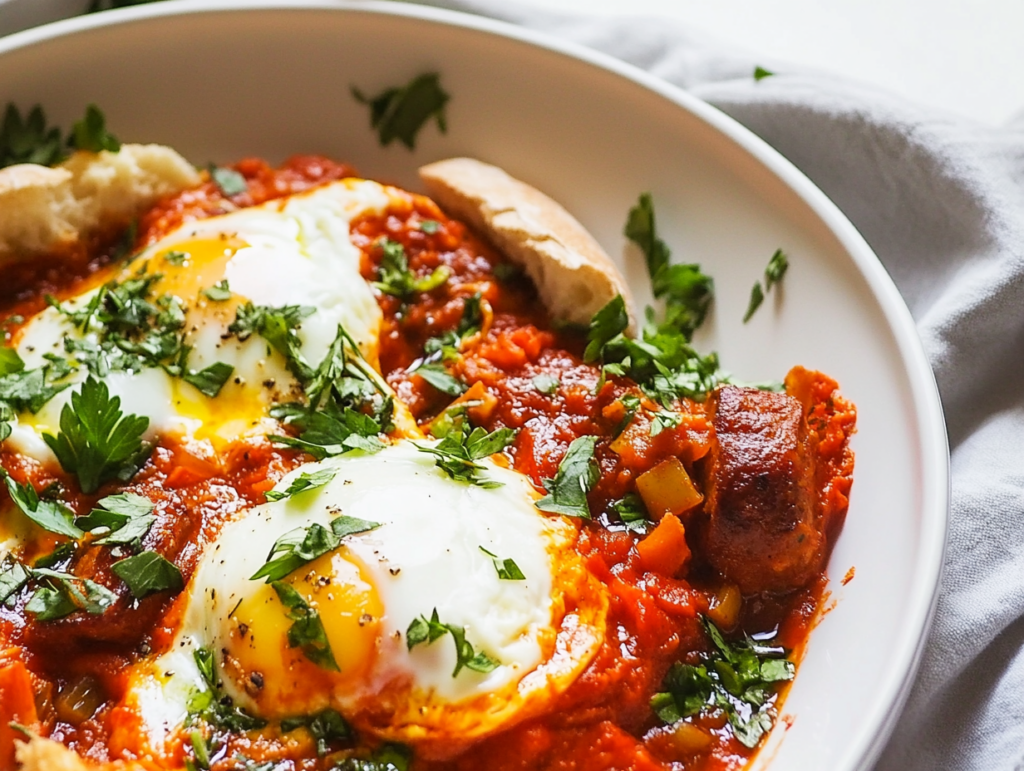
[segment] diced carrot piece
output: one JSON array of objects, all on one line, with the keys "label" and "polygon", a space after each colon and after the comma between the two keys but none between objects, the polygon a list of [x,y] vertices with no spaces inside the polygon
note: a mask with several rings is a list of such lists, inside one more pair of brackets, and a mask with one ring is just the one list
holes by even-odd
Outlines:
[{"label": "diced carrot piece", "polygon": [[24,738],[23,734],[10,724],[14,723],[32,730],[38,730],[38,720],[31,677],[23,662],[19,661],[11,661],[0,667],[0,769],[13,769],[15,765],[15,742]]},{"label": "diced carrot piece", "polygon": [[685,539],[685,527],[676,516],[664,516],[655,529],[636,545],[642,566],[648,571],[670,576],[675,575],[689,560],[691,553]]}]

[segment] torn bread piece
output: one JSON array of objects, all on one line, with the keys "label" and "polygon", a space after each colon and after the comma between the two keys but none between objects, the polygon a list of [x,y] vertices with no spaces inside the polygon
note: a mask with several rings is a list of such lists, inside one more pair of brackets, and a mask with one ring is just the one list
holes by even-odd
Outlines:
[{"label": "torn bread piece", "polygon": [[0,265],[44,253],[50,253],[71,247],[94,233],[122,227],[164,197],[200,183],[200,176],[193,166],[172,149],[159,145],[126,144],[117,152],[77,152],[60,165],[53,168],[29,164],[22,164],[0,169]]},{"label": "torn bread piece", "polygon": [[636,328],[632,299],[625,281],[616,265],[584,227],[560,205],[544,194],[494,166],[469,158],[453,158],[426,165],[418,170],[431,198],[449,214],[473,226],[514,262],[523,268],[534,283],[545,305],[554,318],[588,326],[595,314],[617,295],[623,295],[630,318],[630,333]]}]

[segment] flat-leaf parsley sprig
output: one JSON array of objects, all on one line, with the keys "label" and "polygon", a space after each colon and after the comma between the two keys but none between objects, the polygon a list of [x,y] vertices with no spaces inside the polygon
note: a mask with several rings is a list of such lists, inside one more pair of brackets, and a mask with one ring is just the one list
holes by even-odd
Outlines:
[{"label": "flat-leaf parsley sprig", "polygon": [[479,476],[486,468],[477,462],[501,451],[514,441],[516,432],[508,428],[500,428],[488,434],[484,428],[474,428],[471,432],[463,423],[457,428],[449,432],[435,446],[414,443],[418,450],[435,456],[435,464],[451,478],[457,481],[466,482],[487,489],[499,487],[502,483]]}]

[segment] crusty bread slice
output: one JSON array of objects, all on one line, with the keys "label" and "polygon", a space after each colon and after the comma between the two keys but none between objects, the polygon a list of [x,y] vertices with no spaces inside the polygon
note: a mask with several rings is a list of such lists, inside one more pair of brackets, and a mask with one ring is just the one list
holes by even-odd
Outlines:
[{"label": "crusty bread slice", "polygon": [[77,153],[55,168],[24,164],[0,169],[0,264],[66,248],[93,232],[124,226],[163,197],[200,183],[200,176],[193,166],[172,149],[159,145],[126,144],[119,152]]},{"label": "crusty bread slice", "polygon": [[469,158],[453,158],[426,165],[418,170],[430,196],[449,214],[468,223],[485,236],[502,252],[525,270],[536,286],[542,300],[553,318],[586,325],[601,308],[620,293],[625,300],[633,328],[635,320],[632,299],[625,281],[616,265],[584,227],[560,205],[544,194],[494,166]]}]

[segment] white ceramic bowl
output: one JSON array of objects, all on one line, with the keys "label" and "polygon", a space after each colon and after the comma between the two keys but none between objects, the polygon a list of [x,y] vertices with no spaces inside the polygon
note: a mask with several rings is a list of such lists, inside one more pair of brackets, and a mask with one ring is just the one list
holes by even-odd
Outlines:
[{"label": "white ceramic bowl", "polygon": [[[408,5],[367,2],[203,2],[162,3],[65,21],[0,40],[0,103],[43,104],[52,119],[68,127],[90,101],[103,106],[111,128],[125,140],[169,143],[197,163],[256,155],[278,160],[297,152],[321,152],[354,163],[364,174],[416,187],[416,166],[438,158],[468,154],[501,165],[564,203],[624,265],[642,300],[648,297],[642,266],[621,235],[625,214],[640,191],[653,191],[662,234],[680,260],[700,262],[717,280],[713,319],[697,343],[720,352],[725,366],[744,380],[780,379],[794,363],[829,372],[858,406],[857,462],[849,518],[829,565],[834,606],[814,633],[780,723],[755,763],[778,771],[866,768],[879,750],[906,695],[933,606],[945,537],[948,489],[947,452],[942,416],[935,385],[908,312],[883,268],[858,233],[829,200],[783,158],[735,122],[685,93],[605,56],[499,23]],[[428,126],[414,154],[396,144],[383,150],[369,129],[367,111],[348,95],[352,83],[371,93],[428,70],[438,71],[451,95],[447,136]],[[740,323],[752,285],[777,246],[786,249],[792,264],[782,288],[746,326]],[[838,582],[851,566],[857,574],[847,586]]]}]

